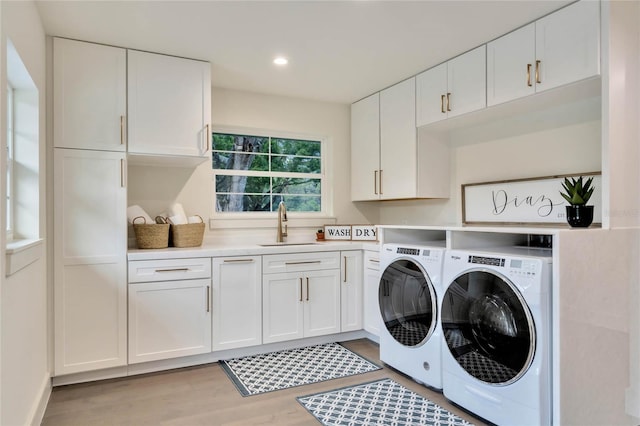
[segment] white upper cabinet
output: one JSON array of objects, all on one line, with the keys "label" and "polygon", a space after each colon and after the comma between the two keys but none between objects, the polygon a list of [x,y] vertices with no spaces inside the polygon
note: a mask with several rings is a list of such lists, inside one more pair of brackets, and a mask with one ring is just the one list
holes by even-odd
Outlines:
[{"label": "white upper cabinet", "polygon": [[489,43],[487,47],[487,104],[491,106],[598,75],[600,71],[600,33],[599,29],[600,9],[600,2],[584,0],[571,5]]},{"label": "white upper cabinet", "polygon": [[411,78],[395,85],[380,92],[380,170],[378,174],[378,191],[381,199],[391,199],[416,198],[416,169],[417,165],[416,152],[415,95],[415,78]]},{"label": "white upper cabinet", "polygon": [[533,23],[487,44],[487,104],[490,106],[535,93],[535,24]]},{"label": "white upper cabinet", "polygon": [[416,126],[416,78],[411,78],[353,104],[352,110],[351,188],[353,201],[429,198],[448,198],[448,191],[442,191],[443,186],[448,188],[448,176],[449,153],[448,148],[439,146],[432,150],[431,141],[418,141]]},{"label": "white upper cabinet", "polygon": [[420,126],[481,109],[486,107],[486,46],[483,45],[451,60],[428,70],[416,76],[416,125]]},{"label": "white upper cabinet", "polygon": [[536,58],[539,63],[539,81],[537,85],[537,91],[546,90],[600,74],[600,2],[583,0],[536,21]]},{"label": "white upper cabinet", "polygon": [[211,99],[210,64],[205,62],[133,50],[128,50],[128,113],[129,154],[141,154],[183,156],[207,158],[210,147],[210,108]]},{"label": "white upper cabinet", "polygon": [[126,151],[126,49],[59,38],[53,38],[53,83],[54,99],[53,111],[54,147],[116,151]]},{"label": "white upper cabinet", "polygon": [[378,188],[379,182],[378,175],[380,167],[380,94],[376,93],[351,105],[351,197],[353,201],[380,199]]}]

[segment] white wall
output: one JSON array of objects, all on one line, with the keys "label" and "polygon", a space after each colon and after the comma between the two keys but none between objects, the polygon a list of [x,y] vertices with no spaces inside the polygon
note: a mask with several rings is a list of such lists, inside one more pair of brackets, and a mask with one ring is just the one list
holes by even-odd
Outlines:
[{"label": "white wall", "polygon": [[[0,424],[13,425],[36,424],[40,422],[44,407],[50,391],[50,379],[48,367],[47,332],[47,318],[46,250],[42,250],[43,257],[9,277],[5,277],[4,267],[0,276]],[[2,1],[0,5],[1,31],[2,85],[6,88],[6,51],[7,37],[11,40],[38,90],[39,162],[39,213],[37,234],[44,239],[46,235],[46,220],[45,195],[45,34],[35,5],[32,1],[16,2]],[[1,89],[0,111],[4,117],[6,101],[6,91]],[[4,201],[5,182],[4,161],[2,161],[1,193]],[[3,236],[0,240],[0,254],[4,266],[5,252],[5,242]],[[2,158],[4,159],[6,137],[2,134]]]},{"label": "white wall", "polygon": [[[327,174],[334,187],[331,198],[332,212],[338,223],[378,223],[377,207],[373,204],[354,205],[350,200],[350,110],[348,105],[313,101],[231,90],[214,87],[212,91],[212,125],[277,131],[325,137],[330,141]],[[143,166],[129,166],[129,204],[139,204],[153,214],[159,213],[174,200],[182,203],[188,214],[197,214],[206,219],[210,217],[213,206],[211,187],[211,174],[210,163],[206,162],[195,170],[185,169],[159,169]],[[208,237],[237,239],[240,234],[255,237],[257,232],[268,238],[275,230],[275,220],[273,229],[243,231],[218,229],[209,232]],[[299,231],[315,238],[312,230],[304,229]],[[290,215],[290,226],[295,224],[295,215]],[[291,236],[297,231],[292,229]]]},{"label": "white wall", "polygon": [[[451,150],[451,197],[446,200],[419,200],[380,203],[380,223],[385,224],[433,225],[460,225],[462,220],[461,199],[461,184],[597,171],[601,170],[600,98],[589,98],[578,102],[491,121],[484,124],[458,128],[439,136],[448,139]],[[430,129],[420,128],[419,137]]]}]

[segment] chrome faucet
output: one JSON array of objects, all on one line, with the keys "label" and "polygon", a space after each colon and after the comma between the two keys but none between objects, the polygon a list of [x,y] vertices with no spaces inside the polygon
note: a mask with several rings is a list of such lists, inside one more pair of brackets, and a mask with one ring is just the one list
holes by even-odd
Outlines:
[{"label": "chrome faucet", "polygon": [[277,242],[284,242],[284,238],[287,237],[287,226],[285,223],[283,231],[283,222],[287,222],[287,216],[286,207],[283,201],[280,201],[278,208],[278,214],[277,237]]}]

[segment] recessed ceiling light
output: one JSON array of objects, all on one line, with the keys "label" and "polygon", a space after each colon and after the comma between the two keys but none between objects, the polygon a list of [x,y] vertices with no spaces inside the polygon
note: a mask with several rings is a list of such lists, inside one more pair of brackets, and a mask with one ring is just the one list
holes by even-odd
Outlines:
[{"label": "recessed ceiling light", "polygon": [[284,57],[276,57],[273,61],[274,64],[282,66],[288,64],[288,60]]}]

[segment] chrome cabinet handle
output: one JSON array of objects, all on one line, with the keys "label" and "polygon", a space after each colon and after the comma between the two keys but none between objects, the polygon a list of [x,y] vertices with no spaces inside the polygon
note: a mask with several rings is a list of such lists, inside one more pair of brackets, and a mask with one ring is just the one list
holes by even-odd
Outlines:
[{"label": "chrome cabinet handle", "polygon": [[303,286],[303,281],[302,276],[300,279],[299,277],[300,283],[300,288],[299,286],[300,292],[300,296],[299,301],[302,302],[303,300],[303,291],[302,284]]},{"label": "chrome cabinet handle", "polygon": [[309,279],[310,278],[306,277],[306,301],[309,301]]},{"label": "chrome cabinet handle", "polygon": [[206,289],[206,308],[207,306],[206,312],[209,313],[210,311],[210,286],[207,286]]},{"label": "chrome cabinet handle", "polygon": [[125,188],[126,186],[126,181],[125,170],[126,168],[125,161],[126,160],[122,159],[120,161],[120,184],[122,188]]},{"label": "chrome cabinet handle", "polygon": [[254,259],[252,258],[250,259],[225,259],[224,258],[223,263],[249,263],[254,262]]},{"label": "chrome cabinet handle", "polygon": [[348,257],[344,256],[344,277],[343,282],[346,283],[347,281],[347,258]]},{"label": "chrome cabinet handle", "polygon": [[157,269],[154,271],[158,273],[169,272],[180,272],[185,271],[183,272],[189,271],[189,268],[174,268],[170,269]]},{"label": "chrome cabinet handle", "polygon": [[125,130],[124,132],[125,126],[125,117],[126,116],[122,115],[120,117],[120,144],[123,145],[124,145],[125,141],[125,135],[124,137]]}]

